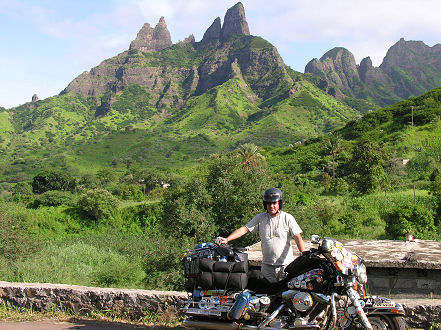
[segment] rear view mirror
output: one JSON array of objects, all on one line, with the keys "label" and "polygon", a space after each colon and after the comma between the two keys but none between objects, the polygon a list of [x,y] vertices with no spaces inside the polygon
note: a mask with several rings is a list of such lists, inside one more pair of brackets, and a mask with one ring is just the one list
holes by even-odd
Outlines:
[{"label": "rear view mirror", "polygon": [[320,236],[318,235],[312,235],[311,238],[311,243],[314,244],[319,244],[320,240]]}]

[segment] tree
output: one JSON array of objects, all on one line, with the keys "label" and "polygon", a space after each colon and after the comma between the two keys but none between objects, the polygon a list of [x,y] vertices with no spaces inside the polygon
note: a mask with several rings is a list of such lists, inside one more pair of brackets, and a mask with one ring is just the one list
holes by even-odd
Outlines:
[{"label": "tree", "polygon": [[385,230],[388,236],[393,239],[405,239],[408,232],[412,232],[415,238],[425,239],[432,238],[433,234],[436,230],[433,217],[429,210],[427,210],[424,206],[406,202],[407,203],[402,203],[387,211],[385,215],[386,226]]},{"label": "tree", "polygon": [[364,194],[373,191],[380,186],[383,182],[387,181],[387,178],[384,169],[385,162],[390,156],[384,145],[375,141],[365,140],[358,144],[353,150],[351,159],[348,165],[348,171],[351,173],[350,177],[358,190]]},{"label": "tree", "polygon": [[43,193],[38,195],[33,202],[31,206],[35,208],[42,206],[54,206],[65,205],[74,206],[76,203],[76,199],[74,195],[70,192],[57,190],[47,191]]},{"label": "tree", "polygon": [[[262,209],[262,195],[264,190],[269,187],[270,177],[265,163],[260,155],[251,153],[243,153],[243,149],[226,154],[214,154],[204,163],[195,169],[195,175],[184,184],[170,187],[165,193],[163,206],[164,212],[163,220],[165,227],[175,234],[179,233],[200,240],[201,238],[210,240],[219,235],[227,235],[237,228],[245,224]],[[241,240],[237,241],[238,244],[254,243],[252,235],[248,235]]]},{"label": "tree", "polygon": [[441,223],[441,173],[438,169],[434,170],[430,176],[430,179],[429,192],[434,198],[437,206],[436,207],[436,223],[439,224]]},{"label": "tree", "polygon": [[330,133],[326,138],[326,144],[327,150],[332,156],[332,167],[333,179],[335,179],[335,161],[337,153],[340,151],[342,140],[341,136],[337,133]]},{"label": "tree", "polygon": [[111,168],[105,168],[98,170],[98,171],[96,175],[97,178],[101,184],[102,187],[106,187],[107,186],[111,183],[115,182],[117,179],[118,174],[117,174],[116,170],[115,170]]},{"label": "tree", "polygon": [[18,182],[11,188],[12,192],[13,198],[19,202],[29,202],[33,197],[32,185],[30,183],[26,182]]},{"label": "tree", "polygon": [[167,231],[175,236],[188,237],[194,238],[197,241],[213,240],[215,235],[217,234],[218,228],[213,220],[211,209],[211,197],[206,189],[206,180],[205,176],[193,176],[189,181],[179,186],[173,186],[166,190],[163,201],[163,205],[164,215],[162,219],[164,227]]},{"label": "tree", "polygon": [[111,193],[106,190],[102,189],[92,189],[82,194],[78,202],[78,205],[81,211],[96,221],[100,221],[111,218],[115,215],[118,208],[118,200]]},{"label": "tree", "polygon": [[127,173],[132,175],[132,183],[140,184],[144,192],[147,193],[164,183],[169,181],[170,175],[159,170],[154,168],[147,168],[133,169],[131,168]]},{"label": "tree", "polygon": [[[237,151],[229,154],[219,155],[213,155],[209,160],[207,166],[208,171],[207,178],[207,190],[211,196],[212,200],[212,211],[214,220],[220,229],[220,235],[227,235],[237,228],[248,222],[251,218],[262,210],[262,192],[270,186],[271,179],[265,162],[262,161],[245,164],[255,164],[252,166],[244,166],[244,159],[240,151]],[[238,244],[251,243],[251,239],[249,236],[243,238]],[[255,159],[262,159],[260,155],[255,154]]]},{"label": "tree", "polygon": [[239,155],[241,159],[241,163],[244,168],[253,168],[257,169],[262,168],[263,165],[264,167],[265,162],[265,158],[259,152],[259,147],[251,143],[247,143],[242,145],[237,149],[238,155]]},{"label": "tree", "polygon": [[142,201],[144,197],[143,192],[141,188],[138,184],[126,184],[121,188],[120,195],[122,199],[127,200]]},{"label": "tree", "polygon": [[34,177],[32,183],[32,189],[34,193],[39,194],[43,193],[47,191],[54,190],[71,191],[75,189],[76,184],[75,179],[69,172],[60,170],[53,170],[55,169],[41,172]]}]

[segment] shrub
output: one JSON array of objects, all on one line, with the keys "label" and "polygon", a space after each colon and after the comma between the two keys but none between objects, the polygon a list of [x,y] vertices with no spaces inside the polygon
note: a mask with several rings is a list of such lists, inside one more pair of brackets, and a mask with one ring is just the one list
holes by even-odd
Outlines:
[{"label": "shrub", "polygon": [[92,189],[81,195],[78,205],[79,209],[83,212],[88,216],[96,221],[105,219],[106,218],[112,218],[116,213],[118,206],[118,200],[111,193],[104,189]]},{"label": "shrub", "polygon": [[430,238],[436,230],[433,217],[429,210],[423,206],[405,202],[394,207],[387,211],[385,215],[386,227],[386,232],[392,239],[406,239],[406,232],[412,232],[415,238],[425,239]]},{"label": "shrub", "polygon": [[74,206],[76,203],[75,196],[70,192],[54,190],[52,191],[47,191],[37,196],[32,204],[32,207],[47,206],[58,206],[63,205]]},{"label": "shrub", "polygon": [[177,290],[183,290],[185,281],[183,274],[182,258],[182,254],[184,250],[190,248],[195,245],[194,241],[186,237],[179,239],[168,237],[162,234],[157,234],[153,235],[146,235],[145,240],[146,244],[144,254],[144,259],[142,263],[144,272],[149,275],[144,278],[144,286],[148,289]]},{"label": "shrub", "polygon": [[30,183],[26,182],[18,182],[11,188],[12,192],[13,200],[15,201],[22,202],[26,203],[31,201],[33,199],[33,195],[32,186]]},{"label": "shrub", "polygon": [[79,188],[80,191],[84,191],[88,189],[94,189],[99,187],[100,183],[100,182],[96,176],[94,174],[90,173],[85,173],[87,174],[82,175],[78,183],[77,188]]},{"label": "shrub", "polygon": [[126,227],[134,229],[139,228],[145,233],[152,233],[161,231],[162,229],[160,225],[163,214],[162,204],[158,202],[149,202],[146,203],[131,205],[120,210],[121,217]]},{"label": "shrub", "polygon": [[309,194],[302,192],[296,192],[292,194],[291,198],[295,205],[305,205],[307,206],[313,204],[314,200],[314,198]]},{"label": "shrub", "polygon": [[439,170],[434,170],[430,176],[430,179],[429,192],[434,198],[436,205],[436,222],[437,224],[441,224],[441,171]]},{"label": "shrub", "polygon": [[20,210],[16,213],[12,203],[0,203],[0,255],[10,262],[26,256],[38,248],[38,241],[31,235],[30,224],[30,220],[24,213],[20,212],[22,210],[26,211],[25,209],[20,207]]},{"label": "shrub", "polygon": [[21,274],[20,280],[30,282],[41,282],[60,283],[82,285],[108,287],[141,287],[145,274],[141,267],[140,261],[115,251],[112,246],[90,245],[86,238],[82,241],[76,242],[52,243],[48,245],[40,253],[36,254],[26,262],[17,262],[17,272]]},{"label": "shrub", "polygon": [[342,178],[336,178],[331,181],[331,182],[329,190],[332,192],[339,194],[343,194],[347,192],[349,189],[349,184]]},{"label": "shrub", "polygon": [[73,190],[75,187],[75,180],[69,172],[58,170],[47,170],[49,171],[44,171],[38,174],[33,178],[32,185],[33,193],[40,194],[50,190],[62,190],[64,191],[69,190]]},{"label": "shrub", "polygon": [[123,186],[120,192],[120,195],[122,199],[127,200],[142,201],[144,198],[144,196],[140,186],[137,184],[128,184],[124,186]]},{"label": "shrub", "polygon": [[363,227],[363,220],[362,216],[359,212],[352,210],[348,211],[350,212],[345,212],[345,213],[340,219],[339,217],[339,222],[343,224],[344,226],[343,232],[353,238],[356,237],[360,237]]}]

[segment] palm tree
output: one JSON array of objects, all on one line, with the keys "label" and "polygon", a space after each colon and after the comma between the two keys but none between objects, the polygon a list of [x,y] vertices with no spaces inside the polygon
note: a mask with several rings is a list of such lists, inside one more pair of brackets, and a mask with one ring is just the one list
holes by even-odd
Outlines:
[{"label": "palm tree", "polygon": [[248,168],[256,168],[261,167],[265,161],[265,160],[264,156],[259,153],[259,147],[254,144],[251,143],[247,143],[242,145],[238,148],[238,153],[241,159],[242,166]]},{"label": "palm tree", "polygon": [[341,136],[337,133],[335,132],[331,132],[327,137],[326,139],[327,149],[330,153],[332,156],[332,163],[333,179],[335,179],[335,159],[338,152],[340,151],[341,147],[342,140]]}]

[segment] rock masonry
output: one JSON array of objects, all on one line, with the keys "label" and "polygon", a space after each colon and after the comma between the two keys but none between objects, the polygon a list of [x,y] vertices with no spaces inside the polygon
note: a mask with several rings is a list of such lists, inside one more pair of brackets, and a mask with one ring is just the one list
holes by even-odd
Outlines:
[{"label": "rock masonry", "polygon": [[[10,306],[17,306],[31,308],[40,311],[48,309],[54,306],[65,308],[78,315],[84,315],[96,311],[111,311],[115,314],[136,319],[143,316],[148,312],[161,314],[167,312],[178,314],[187,296],[186,292],[166,291],[158,291],[127,289],[100,288],[71,285],[36,283],[13,283],[0,281],[0,303],[4,303]],[[399,300],[405,306],[407,323],[409,327],[427,329],[434,324],[439,323],[441,319],[441,299],[431,299],[419,300],[413,299]]]}]

